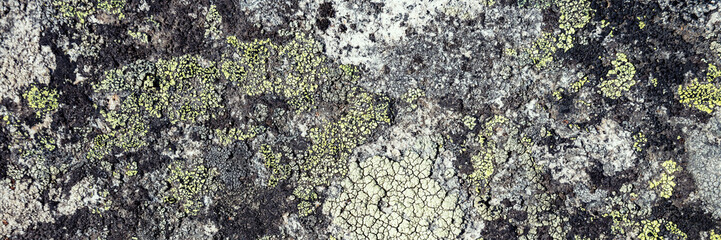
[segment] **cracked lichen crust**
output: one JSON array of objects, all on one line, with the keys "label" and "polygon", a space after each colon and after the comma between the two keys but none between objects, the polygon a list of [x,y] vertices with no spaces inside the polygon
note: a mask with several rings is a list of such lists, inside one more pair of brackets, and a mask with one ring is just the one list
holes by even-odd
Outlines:
[{"label": "cracked lichen crust", "polygon": [[333,225],[338,228],[334,236],[340,236],[344,239],[454,239],[461,233],[464,213],[458,204],[458,193],[445,190],[438,182],[430,177],[434,161],[430,157],[435,156],[439,146],[428,138],[418,140],[412,148],[407,150],[401,159],[395,160],[380,156],[376,156],[357,162],[353,161],[349,163],[348,176],[338,184],[342,191],[338,196],[327,199],[323,207],[323,212],[331,216]]},{"label": "cracked lichen crust", "polygon": [[721,154],[721,145],[718,144],[721,137],[721,117],[715,116],[701,129],[693,132],[690,138],[686,143],[690,149],[688,169],[694,177],[698,191],[699,196],[704,203],[707,210],[717,217],[721,217],[721,187],[721,158],[717,157]]}]

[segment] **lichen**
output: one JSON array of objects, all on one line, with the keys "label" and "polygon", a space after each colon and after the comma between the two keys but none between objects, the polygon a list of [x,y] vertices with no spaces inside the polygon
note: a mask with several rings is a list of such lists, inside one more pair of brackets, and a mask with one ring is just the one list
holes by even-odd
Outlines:
[{"label": "lichen", "polygon": [[599,87],[603,96],[613,99],[621,97],[623,93],[629,91],[631,87],[636,84],[634,77],[636,73],[636,67],[632,64],[624,53],[616,53],[616,59],[612,61],[613,69],[609,70],[606,76],[608,79],[602,81],[599,85]]},{"label": "lichen", "polygon": [[270,173],[270,177],[267,184],[271,187],[275,187],[280,181],[287,179],[290,174],[290,168],[288,165],[284,165],[280,164],[280,160],[283,154],[279,153],[273,153],[271,147],[268,145],[262,145],[260,150],[262,155],[264,159],[264,165]]},{"label": "lichen", "polygon": [[714,84],[709,82],[703,83],[699,83],[697,79],[695,79],[685,86],[681,85],[678,88],[677,94],[678,94],[680,103],[681,103],[688,107],[692,107],[707,113],[712,113],[717,106],[721,106],[721,89]]},{"label": "lichen", "polygon": [[34,110],[38,118],[41,118],[47,114],[52,112],[56,110],[59,106],[58,101],[58,94],[56,90],[46,87],[39,87],[36,85],[32,85],[23,95],[24,99],[26,99],[28,106]]},{"label": "lichen", "polygon": [[177,204],[179,209],[177,213],[181,216],[189,216],[196,215],[201,209],[205,205],[202,198],[206,194],[215,189],[212,182],[213,177],[218,174],[213,169],[209,169],[202,165],[191,167],[180,161],[176,161],[169,165],[168,164],[169,174],[166,181],[170,189],[168,189],[167,194],[163,199],[164,203]]},{"label": "lichen", "polygon": [[331,223],[338,228],[338,235],[351,239],[454,239],[460,234],[464,214],[458,204],[458,194],[454,192],[448,192],[435,180],[430,177],[433,160],[421,157],[422,145],[430,143],[419,140],[412,150],[407,152],[403,158],[397,161],[379,156],[372,157],[359,162],[349,162],[348,176],[339,184],[343,191],[336,197],[327,199],[323,206],[323,211],[332,217]]},{"label": "lichen", "polygon": [[676,185],[674,181],[675,176],[673,174],[681,170],[677,165],[675,161],[669,160],[662,163],[663,171],[658,177],[654,180],[649,181],[649,188],[656,190],[659,195],[664,198],[670,198],[673,192],[673,190]]}]

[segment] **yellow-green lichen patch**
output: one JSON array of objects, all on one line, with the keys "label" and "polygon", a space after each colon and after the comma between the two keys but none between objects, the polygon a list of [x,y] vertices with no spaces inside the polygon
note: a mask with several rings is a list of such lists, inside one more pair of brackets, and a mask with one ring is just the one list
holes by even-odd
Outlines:
[{"label": "yellow-green lichen patch", "polygon": [[325,58],[320,52],[320,45],[312,38],[299,33],[289,43],[282,45],[275,45],[269,40],[255,40],[251,42],[240,42],[233,36],[227,38],[227,42],[237,50],[239,56],[226,60],[222,63],[221,70],[225,78],[238,84],[244,94],[251,96],[270,93],[285,97],[294,108],[301,110],[308,109],[314,101],[314,93],[322,81],[326,78],[329,71],[325,63]]},{"label": "yellow-green lichen patch", "polygon": [[639,29],[641,29],[645,28],[646,24],[641,17],[637,17]]},{"label": "yellow-green lichen patch", "polygon": [[476,124],[476,118],[472,116],[465,116],[462,120],[464,125],[469,129],[471,130],[475,128]]},{"label": "yellow-green lichen patch", "polygon": [[674,173],[681,170],[681,168],[677,166],[676,162],[672,160],[669,160],[662,163],[663,171],[656,179],[649,181],[649,188],[656,190],[660,197],[666,198],[670,198],[673,192],[673,190],[676,185],[674,181]]},{"label": "yellow-green lichen patch", "polygon": [[541,37],[536,40],[531,48],[527,49],[530,58],[534,64],[538,68],[544,68],[553,61],[553,56],[557,48],[556,43],[556,37],[551,33],[543,33]]},{"label": "yellow-green lichen patch", "polygon": [[222,22],[222,17],[219,13],[217,9],[216,5],[211,5],[209,8],[207,13],[205,17],[205,21],[206,27],[205,36],[206,38],[219,39],[222,34],[222,32],[220,29]]},{"label": "yellow-green lichen patch", "polygon": [[663,238],[659,236],[660,228],[662,223],[658,220],[642,220],[641,223],[642,228],[641,232],[638,237],[642,240],[650,240],[663,239]]},{"label": "yellow-green lichen patch", "polygon": [[640,132],[635,135],[633,135],[634,142],[634,146],[633,146],[636,151],[641,152],[645,146],[648,140],[647,139],[645,135],[641,132]]},{"label": "yellow-green lichen patch", "polygon": [[678,88],[679,102],[689,107],[693,107],[701,111],[708,113],[712,113],[717,106],[721,106],[721,89],[714,84],[709,82],[700,84],[696,78],[692,82],[684,86],[680,85]]},{"label": "yellow-green lichen patch", "polygon": [[308,201],[307,197],[314,195],[312,188],[321,185],[327,185],[332,177],[345,175],[347,171],[347,161],[351,150],[365,141],[380,124],[390,124],[389,107],[389,99],[377,96],[353,86],[347,95],[349,104],[346,115],[341,116],[337,122],[330,123],[309,130],[309,137],[312,143],[300,165],[301,175],[298,181],[298,187],[294,190],[294,194],[303,200]]},{"label": "yellow-green lichen patch", "polygon": [[148,131],[148,124],[151,118],[158,118],[165,117],[173,124],[180,122],[195,123],[196,121],[214,118],[215,109],[220,108],[220,98],[214,83],[218,76],[217,71],[213,62],[203,62],[196,56],[187,55],[166,60],[162,58],[156,62],[139,61],[124,67],[107,71],[100,83],[94,85],[94,90],[99,97],[105,97],[111,99],[117,99],[119,106],[110,103],[101,109],[101,114],[107,127],[108,132],[95,137],[92,143],[92,147],[87,156],[91,158],[100,158],[108,154],[113,146],[126,150],[141,147],[146,145],[143,139]]},{"label": "yellow-green lichen patch", "polygon": [[688,235],[679,229],[677,225],[674,223],[670,221],[666,221],[665,227],[668,232],[678,239],[687,239],[688,237]]},{"label": "yellow-green lichen patch", "polygon": [[168,166],[170,173],[166,180],[170,188],[164,198],[164,202],[171,204],[178,204],[179,209],[178,214],[183,215],[195,215],[204,205],[202,197],[215,188],[212,185],[212,179],[217,173],[211,169],[209,169],[202,165],[197,166],[193,168],[185,166],[184,162],[174,162]]},{"label": "yellow-green lichen patch", "polygon": [[142,43],[147,44],[149,41],[149,37],[145,32],[128,30],[127,33],[130,37],[139,41]]},{"label": "yellow-green lichen patch", "polygon": [[565,91],[563,90],[565,89],[561,88],[557,90],[552,92],[552,94],[556,100],[561,100],[563,95],[561,94]]},{"label": "yellow-green lichen patch", "polygon": [[590,2],[583,0],[559,0],[556,4],[558,7],[560,12],[559,23],[559,28],[561,29],[561,33],[558,38],[558,48],[566,51],[573,46],[574,35],[578,29],[582,29],[590,20],[594,11],[590,6]]},{"label": "yellow-green lichen patch", "polygon": [[353,82],[357,81],[360,77],[359,72],[360,72],[356,66],[348,64],[343,64],[339,66],[341,70],[346,81]]},{"label": "yellow-green lichen patch", "polygon": [[707,81],[710,82],[717,78],[721,76],[721,70],[719,70],[716,66],[712,64],[708,64],[707,73]]},{"label": "yellow-green lichen patch", "polygon": [[588,76],[583,76],[585,77],[581,77],[576,81],[571,84],[571,88],[572,92],[576,92],[580,91],[583,86],[587,83],[588,83]]},{"label": "yellow-green lichen patch", "polygon": [[454,239],[460,234],[464,215],[458,204],[458,193],[448,192],[435,180],[430,178],[433,161],[420,156],[426,156],[415,151],[409,151],[401,160],[395,161],[379,156],[372,157],[359,163],[351,161],[347,177],[339,184],[343,191],[336,197],[327,199],[323,206],[324,213],[330,215],[332,219],[331,223],[340,229],[335,235],[346,239]]},{"label": "yellow-green lichen patch", "polygon": [[714,229],[709,232],[709,240],[721,240],[721,234],[717,234]]},{"label": "yellow-green lichen patch", "polygon": [[539,69],[548,66],[553,60],[553,56],[557,50],[562,49],[566,51],[573,47],[574,36],[578,30],[583,28],[590,20],[594,11],[590,6],[590,2],[583,0],[560,0],[554,2],[560,13],[558,22],[559,24],[560,33],[544,32],[534,43],[532,47],[526,50],[534,64]]},{"label": "yellow-green lichen patch", "polygon": [[485,151],[477,155],[475,155],[471,158],[471,162],[475,168],[473,174],[470,175],[470,178],[476,180],[488,180],[493,173],[494,169],[493,160],[492,162],[493,156],[493,152]]},{"label": "yellow-green lichen patch", "polygon": [[495,132],[495,129],[508,121],[508,119],[500,115],[496,115],[491,119],[484,123],[483,127],[479,133],[478,132],[477,140],[480,145],[479,153],[471,157],[471,164],[473,168],[473,172],[468,177],[469,179],[480,193],[482,187],[484,187],[489,180],[494,171],[494,164],[493,160],[498,153],[495,142],[488,141]]},{"label": "yellow-green lichen patch", "polygon": [[58,108],[58,94],[56,90],[47,87],[43,87],[39,88],[38,86],[34,85],[23,94],[24,99],[28,102],[28,106],[33,109],[38,117],[42,117],[46,114],[50,113],[54,111]]},{"label": "yellow-green lichen patch", "polygon": [[104,0],[100,1],[90,0],[54,0],[52,4],[64,18],[73,19],[77,20],[81,25],[85,23],[90,16],[101,10],[108,14],[117,16],[121,21],[124,17],[124,13],[122,11],[126,3],[126,0]]},{"label": "yellow-green lichen patch", "polygon": [[235,141],[242,141],[253,138],[258,134],[262,133],[265,127],[259,126],[257,127],[250,127],[250,129],[246,131],[241,130],[243,129],[234,128],[220,129],[216,129],[215,135],[221,145],[226,146],[230,144]]},{"label": "yellow-green lichen patch", "polygon": [[119,19],[123,20],[124,16],[124,12],[123,14],[122,11],[125,5],[126,1],[127,0],[107,0],[103,1],[99,1],[98,8],[103,10],[109,14],[117,15]]},{"label": "yellow-green lichen patch", "polygon": [[269,172],[270,172],[270,176],[268,182],[269,187],[274,187],[281,181],[287,179],[290,174],[290,168],[288,165],[284,165],[280,164],[280,162],[282,155],[281,153],[273,154],[271,147],[268,145],[262,145],[260,151],[264,159],[264,165]]},{"label": "yellow-green lichen patch", "polygon": [[417,88],[412,88],[407,91],[402,97],[401,95],[401,99],[408,104],[410,104],[410,109],[408,110],[413,110],[417,108],[418,104],[415,102],[419,99],[417,98],[424,97],[426,93],[422,90]]},{"label": "yellow-green lichen patch", "polygon": [[633,64],[632,64],[624,53],[616,53],[616,59],[612,61],[613,69],[609,70],[606,76],[608,78],[600,83],[599,87],[603,96],[613,99],[617,99],[625,92],[629,91],[631,87],[635,85],[636,81],[634,78],[636,70]]}]

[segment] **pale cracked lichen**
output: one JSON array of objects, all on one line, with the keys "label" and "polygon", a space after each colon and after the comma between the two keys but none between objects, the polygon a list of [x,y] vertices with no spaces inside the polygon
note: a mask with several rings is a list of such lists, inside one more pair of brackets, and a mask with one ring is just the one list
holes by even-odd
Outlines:
[{"label": "pale cracked lichen", "polygon": [[351,162],[349,167],[348,176],[339,185],[344,191],[335,197],[327,199],[322,211],[332,217],[332,223],[338,231],[333,236],[339,236],[345,239],[452,239],[460,234],[463,222],[463,212],[458,203],[458,194],[454,192],[448,192],[435,180],[431,178],[432,159],[424,157],[422,142],[420,141],[398,161],[379,156],[375,156],[360,162]]},{"label": "pale cracked lichen", "polygon": [[42,12],[42,7],[40,2],[36,1],[23,1],[12,0],[0,2],[0,11],[4,13],[0,15],[0,69],[2,69],[0,76],[0,99],[8,97],[13,99],[18,104],[20,101],[16,94],[26,86],[33,82],[48,83],[50,79],[51,70],[55,70],[55,58],[49,46],[41,46],[40,41],[42,29],[40,19]]},{"label": "pale cracked lichen", "polygon": [[594,129],[590,129],[590,134],[583,135],[577,139],[582,142],[582,145],[588,157],[599,160],[603,166],[604,174],[608,176],[612,176],[616,173],[630,168],[634,166],[636,161],[634,155],[633,142],[631,138],[631,134],[623,129],[617,122],[609,119],[603,119],[600,124]]},{"label": "pale cracked lichen", "polygon": [[689,163],[687,168],[693,176],[698,190],[698,195],[705,204],[706,209],[716,217],[721,217],[721,198],[717,197],[721,195],[721,118],[717,115],[699,130],[691,132],[689,139],[685,142],[686,148],[689,154]]},{"label": "pale cracked lichen", "polygon": [[0,218],[3,222],[0,226],[0,236],[8,236],[11,234],[23,233],[27,227],[39,222],[54,222],[50,211],[50,207],[40,202],[42,193],[42,189],[37,184],[33,184],[31,180],[21,180],[13,182],[8,179],[0,180]]}]

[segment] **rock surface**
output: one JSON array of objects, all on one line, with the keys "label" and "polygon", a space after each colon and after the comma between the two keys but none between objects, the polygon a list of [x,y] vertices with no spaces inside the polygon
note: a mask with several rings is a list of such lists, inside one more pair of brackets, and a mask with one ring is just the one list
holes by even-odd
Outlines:
[{"label": "rock surface", "polygon": [[205,1],[170,0],[8,0],[0,2],[0,239],[712,239],[721,240],[721,10],[716,2],[649,0],[449,0]]}]

